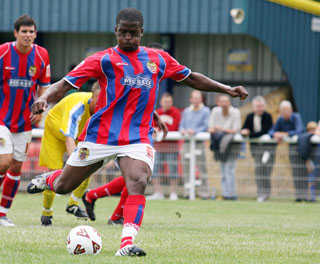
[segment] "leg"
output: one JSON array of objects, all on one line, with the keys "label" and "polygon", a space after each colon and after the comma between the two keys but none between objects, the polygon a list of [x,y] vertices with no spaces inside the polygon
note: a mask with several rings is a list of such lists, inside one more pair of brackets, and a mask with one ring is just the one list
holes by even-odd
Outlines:
[{"label": "leg", "polygon": [[111,225],[115,225],[119,224],[123,225],[124,221],[123,216],[123,212],[124,206],[128,196],[128,192],[126,187],[124,187],[121,194],[121,197],[117,206],[114,212],[108,221],[108,224]]},{"label": "leg", "polygon": [[44,191],[45,189],[49,189],[55,192],[60,194],[64,194],[68,193],[72,191],[80,185],[83,181],[97,170],[103,165],[103,160],[86,166],[78,167],[67,164],[66,165],[63,170],[58,170],[40,175],[34,178],[29,184],[27,188],[27,191],[32,194]]},{"label": "leg", "polygon": [[7,171],[5,179],[3,183],[2,197],[0,205],[0,217],[6,216],[7,212],[11,208],[13,200],[18,190],[20,184],[21,168],[23,163],[12,158],[12,162],[10,166],[8,171]]},{"label": "leg", "polygon": [[97,199],[112,195],[121,192],[125,187],[125,182],[123,177],[122,176],[114,179],[110,182],[104,185],[86,192],[84,194],[82,197],[82,200],[86,208],[89,218],[93,221],[95,221],[96,217],[95,218],[94,208],[95,202]]},{"label": "leg", "polygon": [[[128,255],[132,255],[134,250],[137,249],[133,244],[134,239],[138,233],[140,226],[142,222],[145,204],[145,200],[144,193],[147,185],[147,181],[151,176],[152,171],[146,162],[140,160],[136,160],[126,156],[120,158],[119,162],[120,168],[125,179],[129,195],[126,201],[125,206],[123,211],[124,217],[124,224],[120,249],[117,251],[116,256]],[[143,250],[139,249],[137,253],[133,254],[142,255],[146,255]]]}]

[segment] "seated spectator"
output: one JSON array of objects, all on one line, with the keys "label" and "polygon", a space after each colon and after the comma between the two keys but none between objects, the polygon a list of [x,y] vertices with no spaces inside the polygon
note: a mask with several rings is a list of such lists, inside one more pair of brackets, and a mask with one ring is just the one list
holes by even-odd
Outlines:
[{"label": "seated spectator", "polygon": [[[254,159],[255,163],[255,174],[257,186],[257,202],[263,202],[270,197],[271,188],[270,177],[272,170],[274,161],[275,153],[275,144],[260,143],[256,143],[252,142],[250,144],[251,154]],[[265,99],[261,96],[256,96],[252,101],[253,112],[247,115],[241,133],[244,136],[248,136],[251,138],[257,138],[263,135],[268,133],[272,126],[272,118],[270,114],[265,111],[266,107]]]},{"label": "seated spectator", "polygon": [[[290,102],[285,100],[280,103],[280,116],[273,127],[269,130],[268,134],[275,139],[278,143],[282,142],[285,137],[292,137],[301,134],[305,130],[300,114],[296,112],[293,112],[292,106]],[[308,196],[308,190],[307,171],[305,163],[298,153],[296,144],[289,144],[289,157],[292,168],[292,175],[294,183],[296,194],[295,194],[297,202],[306,201]]]},{"label": "seated spectator", "polygon": [[[170,178],[170,200],[177,200],[178,198],[177,192],[178,174],[178,154],[179,150],[178,141],[163,141],[161,142],[155,142],[154,146],[156,150],[155,161],[152,180],[155,192],[153,195],[147,197],[148,200],[155,200],[164,199],[164,195],[161,186],[160,181],[161,169],[163,172],[164,165],[167,164],[169,168]],[[164,93],[161,97],[160,104],[162,107],[156,110],[162,121],[167,125],[168,131],[178,131],[180,121],[181,117],[180,110],[173,106],[173,100],[172,95],[168,93]]]},{"label": "seated spectator", "polygon": [[[227,146],[231,141],[234,134],[240,131],[241,125],[241,118],[239,109],[232,107],[229,97],[222,94],[219,98],[218,106],[213,108],[210,116],[209,123],[209,127],[208,131],[219,139],[222,134],[221,140],[219,144],[219,153],[222,154],[222,145],[225,141],[225,148],[227,151]],[[220,156],[215,158],[220,160],[221,176],[222,198],[228,200],[236,200],[237,198],[236,186],[235,177],[235,171],[236,159],[238,155],[234,153],[231,148],[231,152],[225,152],[225,155],[218,155]]]},{"label": "seated spectator", "polygon": [[[184,109],[179,127],[179,131],[184,135],[194,135],[199,132],[206,132],[208,128],[208,121],[210,113],[210,109],[203,104],[203,97],[201,91],[192,91],[190,98],[190,105]],[[199,152],[199,155],[196,155],[196,163],[200,172],[201,185],[199,194],[202,199],[206,199],[210,196],[208,188],[208,178],[205,159],[205,143],[201,141],[196,143],[196,148]],[[188,141],[185,141],[183,148],[183,167],[185,179],[188,179],[190,173],[189,170],[189,160],[186,156],[190,149],[190,145]]]}]

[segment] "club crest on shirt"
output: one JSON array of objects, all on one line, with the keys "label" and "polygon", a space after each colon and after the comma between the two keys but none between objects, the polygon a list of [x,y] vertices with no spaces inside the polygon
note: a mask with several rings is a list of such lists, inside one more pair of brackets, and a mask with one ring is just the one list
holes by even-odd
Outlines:
[{"label": "club crest on shirt", "polygon": [[90,154],[88,149],[86,148],[80,148],[79,152],[78,150],[78,155],[80,160],[85,160],[89,155]]},{"label": "club crest on shirt", "polygon": [[30,66],[28,71],[30,76],[33,77],[34,77],[37,71],[37,70],[36,66],[32,65],[33,66]]},{"label": "club crest on shirt", "polygon": [[150,72],[155,73],[157,72],[157,67],[156,63],[152,61],[148,61],[147,64],[147,68],[148,68]]}]

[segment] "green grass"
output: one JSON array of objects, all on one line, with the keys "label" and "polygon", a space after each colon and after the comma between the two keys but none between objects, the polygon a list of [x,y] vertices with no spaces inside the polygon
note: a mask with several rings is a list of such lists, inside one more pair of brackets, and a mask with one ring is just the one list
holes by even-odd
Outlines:
[{"label": "green grass", "polygon": [[[96,205],[97,220],[95,222],[81,221],[64,212],[68,196],[55,197],[53,226],[48,228],[40,227],[41,203],[41,195],[31,195],[19,193],[8,215],[17,226],[13,228],[0,227],[0,263],[16,264],[23,263],[159,263],[291,263],[320,263],[320,209],[319,204],[309,204],[305,203],[297,204],[290,201],[272,201],[260,204],[253,201],[194,201],[180,200],[176,202],[166,200],[162,201],[148,201],[142,226],[135,242],[143,240],[140,246],[148,252],[146,258],[123,258],[113,256],[120,243],[121,227],[117,226],[108,226],[106,222],[119,198],[107,198],[99,200]],[[103,245],[101,253],[97,256],[69,256],[66,250],[66,240],[68,232],[74,227],[82,224],[88,224],[94,226],[102,234]]]}]

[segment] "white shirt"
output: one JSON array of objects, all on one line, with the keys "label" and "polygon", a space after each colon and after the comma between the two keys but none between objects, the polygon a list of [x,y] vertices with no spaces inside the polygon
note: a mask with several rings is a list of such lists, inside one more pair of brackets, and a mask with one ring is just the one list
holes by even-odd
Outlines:
[{"label": "white shirt", "polygon": [[235,108],[231,106],[229,107],[229,111],[227,115],[223,115],[222,108],[222,107],[217,106],[219,107],[215,107],[212,109],[209,121],[209,128],[212,128],[216,126],[220,126],[224,129],[230,129],[235,130],[237,131],[241,129],[241,115],[239,109]]}]

